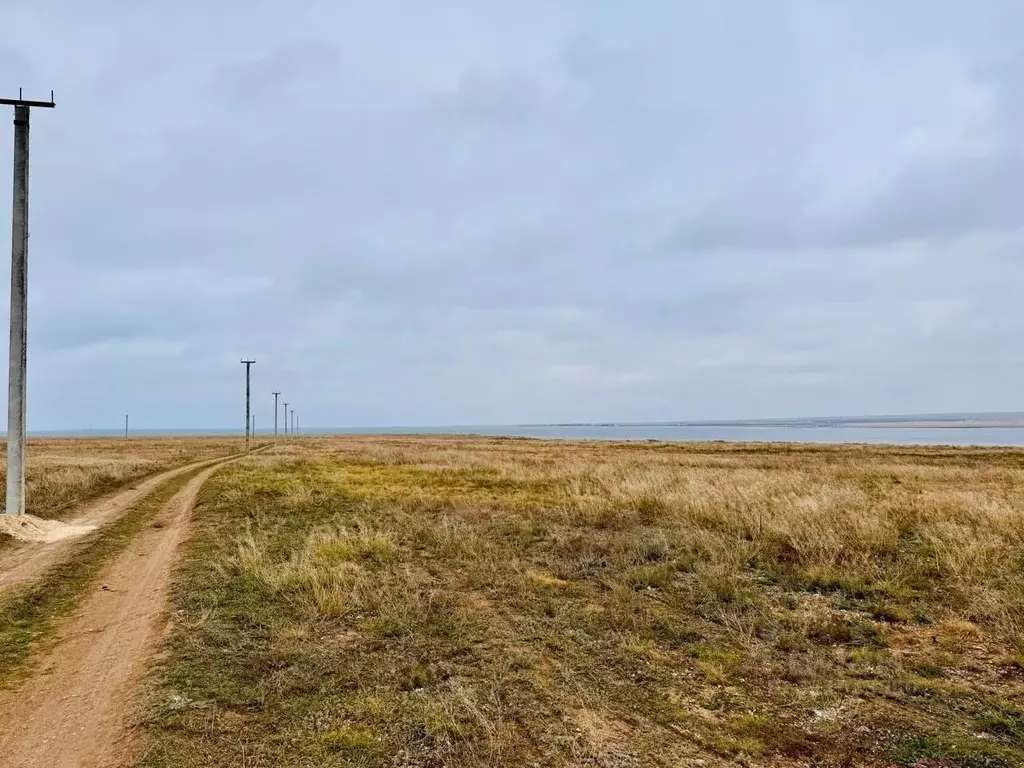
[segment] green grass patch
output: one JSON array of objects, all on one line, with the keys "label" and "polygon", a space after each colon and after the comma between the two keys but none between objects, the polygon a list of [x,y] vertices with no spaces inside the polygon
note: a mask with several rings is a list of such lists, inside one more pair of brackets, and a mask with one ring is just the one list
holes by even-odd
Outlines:
[{"label": "green grass patch", "polygon": [[917,736],[897,743],[891,752],[894,762],[907,768],[917,768],[917,766],[940,766],[944,768],[1012,768],[1018,764],[1014,758],[990,746],[978,743],[965,745],[951,741],[947,738],[935,736]]},{"label": "green grass patch", "polygon": [[629,570],[625,576],[626,582],[632,590],[641,590],[651,588],[661,588],[666,586],[671,582],[674,571],[669,565],[657,563],[637,566]]},{"label": "green grass patch", "polygon": [[370,729],[362,726],[354,725],[344,725],[326,732],[321,737],[321,742],[329,752],[340,752],[356,757],[363,754],[379,751],[380,747],[380,741],[376,734]]},{"label": "green grass patch", "polygon": [[1024,743],[1024,713],[1018,712],[991,712],[981,717],[978,722],[979,729],[986,733],[1009,740]]}]

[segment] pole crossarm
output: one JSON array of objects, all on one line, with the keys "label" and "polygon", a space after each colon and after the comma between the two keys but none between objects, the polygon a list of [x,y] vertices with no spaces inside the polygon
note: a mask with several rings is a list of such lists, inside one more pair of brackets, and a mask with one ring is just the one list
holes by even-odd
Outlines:
[{"label": "pole crossarm", "polygon": [[5,105],[44,108],[55,108],[56,106],[54,99],[54,92],[51,90],[49,101],[32,100],[27,100],[22,97],[22,89],[19,87],[19,95],[17,99],[7,98],[0,98],[0,104]]}]

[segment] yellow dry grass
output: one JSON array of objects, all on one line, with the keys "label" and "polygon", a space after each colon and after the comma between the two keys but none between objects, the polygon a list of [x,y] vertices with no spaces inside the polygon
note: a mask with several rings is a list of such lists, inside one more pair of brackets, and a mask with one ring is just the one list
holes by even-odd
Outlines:
[{"label": "yellow dry grass", "polygon": [[[44,518],[58,518],[81,504],[116,488],[148,475],[190,462],[238,451],[239,441],[216,437],[162,438],[33,438],[28,441],[26,468],[26,512]],[[0,495],[6,491],[6,451],[0,448]]]},{"label": "yellow dry grass", "polygon": [[1024,522],[1024,452],[1014,450],[763,445],[563,442],[473,438],[308,438],[236,465],[214,480],[204,498],[179,600],[183,620],[172,643],[153,721],[154,744],[146,765],[237,765],[241,747],[255,765],[563,765],[940,766],[1004,768],[1024,763]]}]

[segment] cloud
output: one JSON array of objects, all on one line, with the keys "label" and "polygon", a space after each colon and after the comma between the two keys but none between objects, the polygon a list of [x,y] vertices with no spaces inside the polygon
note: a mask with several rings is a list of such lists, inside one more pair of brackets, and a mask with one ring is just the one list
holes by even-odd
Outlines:
[{"label": "cloud", "polygon": [[[58,110],[33,115],[30,425],[38,429],[113,424],[129,409],[136,424],[158,427],[232,425],[239,420],[243,356],[253,356],[256,392],[285,391],[310,425],[661,419],[1015,408],[1023,359],[1012,350],[1023,329],[1017,308],[1024,229],[1021,208],[1022,44],[1013,34],[1024,12],[1002,2],[810,2],[703,4],[444,0],[427,6],[389,0],[368,6],[312,0],[295,3],[129,3],[107,0],[83,8],[66,1],[13,9],[0,42],[0,66],[29,93],[57,90]],[[9,178],[9,155],[0,152],[0,178]],[[9,192],[0,186],[0,210],[9,210]]]}]

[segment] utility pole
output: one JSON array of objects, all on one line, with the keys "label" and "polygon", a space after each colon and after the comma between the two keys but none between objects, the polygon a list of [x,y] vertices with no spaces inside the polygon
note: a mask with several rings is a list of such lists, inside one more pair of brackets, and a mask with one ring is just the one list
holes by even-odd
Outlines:
[{"label": "utility pole", "polygon": [[27,366],[27,280],[29,177],[29,136],[31,107],[55,108],[53,91],[49,102],[24,100],[20,88],[18,99],[0,99],[0,104],[14,106],[14,139],[11,281],[10,310],[9,385],[7,432],[6,515],[23,516],[25,509],[26,370]]},{"label": "utility pole", "polygon": [[289,434],[288,423],[288,405],[290,405],[287,402],[283,403],[284,411],[284,433],[286,437]]},{"label": "utility pole", "polygon": [[274,398],[274,436],[277,437],[278,435],[278,399],[281,392],[273,392]]},{"label": "utility pole", "polygon": [[250,371],[251,365],[255,363],[255,360],[241,360],[240,362],[246,366],[246,412],[245,416],[246,420],[246,438],[245,449],[248,454],[250,445],[250,430],[251,426],[250,415]]}]

